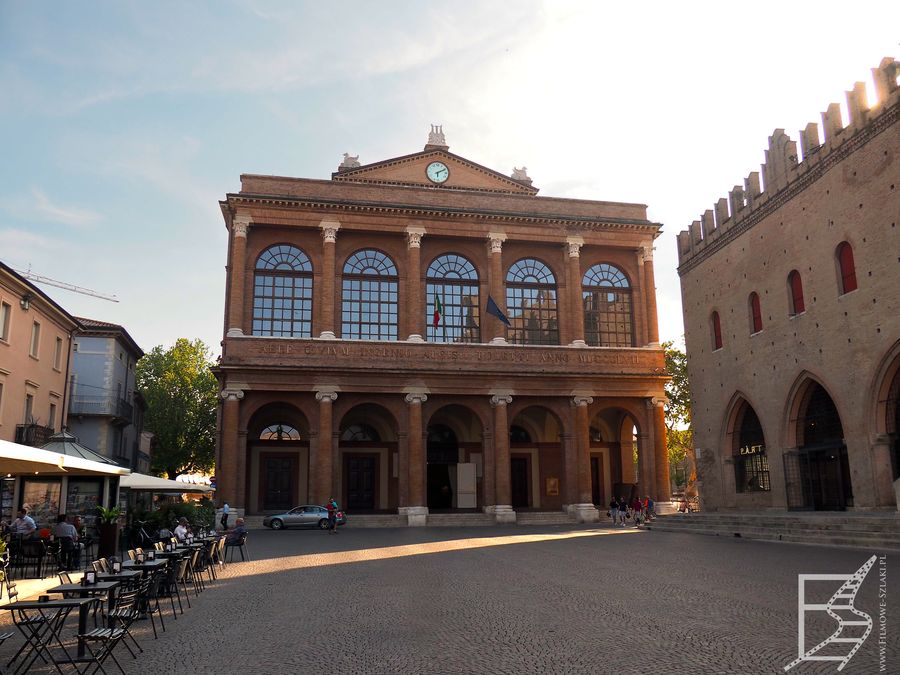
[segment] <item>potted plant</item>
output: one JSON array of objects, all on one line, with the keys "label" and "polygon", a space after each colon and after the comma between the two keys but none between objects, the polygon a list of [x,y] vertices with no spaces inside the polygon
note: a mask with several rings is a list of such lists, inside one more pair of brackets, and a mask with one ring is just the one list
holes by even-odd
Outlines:
[{"label": "potted plant", "polygon": [[99,538],[98,551],[98,556],[102,558],[116,555],[118,547],[119,519],[123,512],[119,506],[109,508],[97,506]]}]

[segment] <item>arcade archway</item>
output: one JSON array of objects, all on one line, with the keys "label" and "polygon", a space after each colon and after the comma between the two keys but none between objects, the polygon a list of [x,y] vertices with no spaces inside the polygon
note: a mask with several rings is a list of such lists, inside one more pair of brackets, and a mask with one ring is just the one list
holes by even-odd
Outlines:
[{"label": "arcade archway", "polygon": [[250,419],[247,429],[247,447],[249,471],[246,476],[249,497],[248,504],[256,513],[275,513],[287,510],[308,500],[309,456],[309,423],[303,413],[293,406],[285,403],[272,403],[257,410]]}]

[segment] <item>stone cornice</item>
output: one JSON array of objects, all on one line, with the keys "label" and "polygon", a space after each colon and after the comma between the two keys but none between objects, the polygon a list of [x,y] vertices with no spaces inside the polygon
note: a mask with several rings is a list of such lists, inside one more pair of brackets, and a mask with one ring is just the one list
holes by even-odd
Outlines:
[{"label": "stone cornice", "polygon": [[476,218],[480,221],[549,225],[575,231],[628,230],[657,234],[663,225],[644,220],[609,218],[592,218],[484,209],[424,206],[396,203],[335,200],[328,199],[244,194],[228,194],[228,202],[233,206],[259,206],[294,209],[303,208],[319,211],[329,211],[425,217],[452,218]]},{"label": "stone cornice", "polygon": [[[715,239],[701,243],[699,249],[688,257],[678,268],[679,276],[683,276],[720,250],[782,207],[821,178],[833,168],[878,135],[897,122],[900,112],[900,106],[895,105],[842,143],[818,159],[817,154],[823,152],[821,147],[810,157],[814,160],[805,172],[780,191],[750,210],[747,214],[738,220],[732,219],[723,223],[723,227],[717,228],[718,233]],[[806,160],[798,166],[802,167]]]}]

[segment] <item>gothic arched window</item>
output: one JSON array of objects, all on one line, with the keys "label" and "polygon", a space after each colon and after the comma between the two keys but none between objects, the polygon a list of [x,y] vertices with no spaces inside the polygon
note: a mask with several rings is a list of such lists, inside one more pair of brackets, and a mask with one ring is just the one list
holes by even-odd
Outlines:
[{"label": "gothic arched window", "polygon": [[601,263],[592,266],[585,274],[582,281],[582,297],[584,309],[584,330],[586,343],[593,346],[633,347],[633,322],[632,293],[628,279],[621,270],[609,264]]},{"label": "gothic arched window", "polygon": [[376,250],[368,249],[358,251],[349,257],[343,268],[342,293],[342,339],[379,340],[398,340],[398,273],[393,261],[385,254]]},{"label": "gothic arched window", "polygon": [[480,342],[480,309],[478,275],[471,262],[463,256],[451,253],[438,256],[428,268],[426,278],[426,335],[428,341],[441,342]]},{"label": "gothic arched window", "polygon": [[761,309],[759,297],[756,292],[752,292],[749,298],[749,303],[751,327],[751,333],[754,334],[760,332],[763,326],[762,321]]},{"label": "gothic arched window", "polygon": [[845,241],[840,244],[836,250],[836,257],[839,269],[840,289],[840,294],[845,294],[857,289],[857,283],[853,253],[851,245]]},{"label": "gothic arched window", "polygon": [[256,335],[279,337],[311,337],[313,270],[308,256],[300,249],[288,244],[278,244],[265,250],[258,258],[255,266],[252,333]]},{"label": "gothic arched window", "polygon": [[507,286],[506,291],[507,314],[510,321],[509,338],[512,343],[537,345],[546,344],[554,345],[559,343],[559,335],[556,280],[553,274],[546,264],[536,259],[526,258],[516,262],[510,267],[506,277]]},{"label": "gothic arched window", "polygon": [[805,312],[805,307],[801,276],[797,270],[792,270],[789,275],[788,278],[790,309],[791,315],[797,315]]}]

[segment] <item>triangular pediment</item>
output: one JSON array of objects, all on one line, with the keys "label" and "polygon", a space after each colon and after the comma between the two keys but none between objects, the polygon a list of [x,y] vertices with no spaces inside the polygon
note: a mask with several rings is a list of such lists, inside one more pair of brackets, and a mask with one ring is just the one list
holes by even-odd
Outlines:
[{"label": "triangular pediment", "polygon": [[[427,149],[421,152],[351,168],[343,168],[332,174],[332,180],[344,182],[433,187],[444,189],[471,190],[504,193],[535,195],[539,191],[528,182],[517,180],[442,149]],[[439,162],[446,166],[449,176],[442,182],[436,182],[429,179],[427,172],[429,165]]]}]

